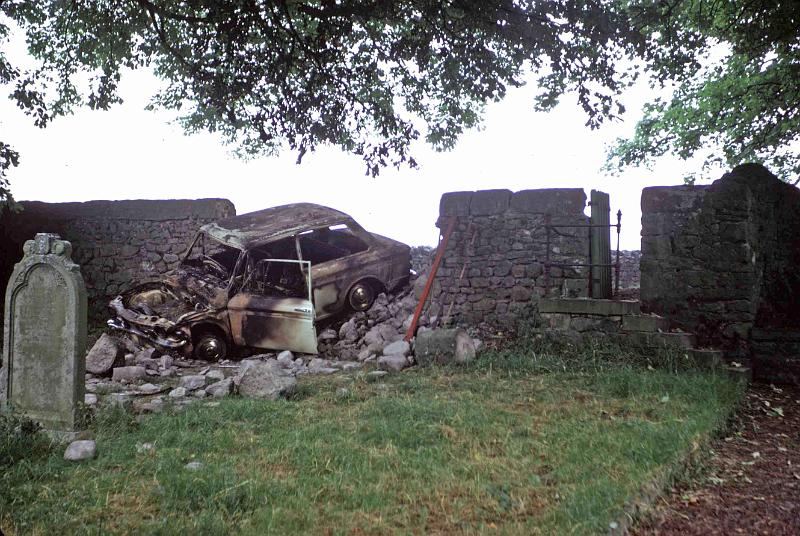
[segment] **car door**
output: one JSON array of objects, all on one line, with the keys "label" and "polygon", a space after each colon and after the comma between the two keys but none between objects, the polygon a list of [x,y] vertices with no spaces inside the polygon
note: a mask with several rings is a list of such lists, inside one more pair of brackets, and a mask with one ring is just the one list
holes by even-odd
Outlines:
[{"label": "car door", "polygon": [[242,287],[227,303],[232,335],[235,344],[265,349],[284,350],[312,354],[318,354],[316,332],[314,323],[315,317],[311,294],[311,271],[309,262],[289,259],[263,259],[247,269]]}]

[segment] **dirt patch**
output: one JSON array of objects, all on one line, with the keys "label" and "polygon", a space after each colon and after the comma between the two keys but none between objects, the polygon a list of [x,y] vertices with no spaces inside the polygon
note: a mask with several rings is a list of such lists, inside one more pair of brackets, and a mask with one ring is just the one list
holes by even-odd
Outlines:
[{"label": "dirt patch", "polygon": [[800,534],[800,387],[753,384],[749,390],[728,434],[712,444],[713,453],[701,478],[671,490],[656,507],[655,514],[633,533],[639,536],[671,534],[692,535],[793,535]]}]

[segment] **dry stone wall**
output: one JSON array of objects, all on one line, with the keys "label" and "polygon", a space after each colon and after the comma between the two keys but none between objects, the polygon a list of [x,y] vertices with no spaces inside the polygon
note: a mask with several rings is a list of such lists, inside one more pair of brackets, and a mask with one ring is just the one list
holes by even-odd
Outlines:
[{"label": "dry stone wall", "polygon": [[23,212],[12,214],[5,213],[0,221],[3,235],[0,273],[6,281],[15,263],[22,257],[22,245],[38,232],[53,232],[72,243],[74,260],[79,264],[87,286],[90,308],[96,311],[105,307],[107,299],[120,291],[132,282],[156,276],[176,266],[182,253],[199,227],[208,222],[235,215],[235,208],[230,201],[223,199],[203,199],[199,200],[161,200],[93,201],[82,203],[63,203],[21,202]]},{"label": "dry stone wall", "polygon": [[[725,349],[735,357],[755,357],[754,374],[759,375],[758,355],[752,355],[753,329],[760,334],[765,329],[781,332],[800,330],[800,233],[800,190],[780,181],[760,165],[748,164],[736,168],[709,186],[654,187],[642,190],[642,214],[641,300],[643,309],[667,316],[673,325],[697,333],[700,343]],[[782,364],[789,368],[800,365],[800,357],[789,352]]]},{"label": "dry stone wall", "polygon": [[[553,225],[588,224],[588,217],[584,214],[586,195],[582,189],[544,189],[515,192],[498,190],[446,193],[441,197],[438,227],[444,231],[451,217],[456,219],[455,230],[450,239],[433,287],[429,316],[448,317],[451,324],[477,325],[482,322],[497,326],[506,327],[516,320],[527,304],[545,294],[549,285],[551,295],[586,296],[587,278],[585,268],[551,267],[549,281],[545,272],[547,236],[545,225],[548,215]],[[554,263],[586,263],[588,255],[588,237],[585,228],[561,228],[551,234],[550,261]]]}]

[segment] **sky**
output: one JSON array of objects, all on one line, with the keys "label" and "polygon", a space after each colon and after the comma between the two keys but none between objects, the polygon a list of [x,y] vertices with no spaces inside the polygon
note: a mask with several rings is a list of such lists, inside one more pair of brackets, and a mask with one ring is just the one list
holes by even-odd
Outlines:
[{"label": "sky", "polygon": [[[239,214],[292,202],[312,202],[330,206],[350,214],[366,229],[414,245],[436,245],[439,230],[435,227],[440,196],[447,191],[494,189],[580,188],[601,190],[610,194],[612,215],[622,210],[621,249],[640,249],[640,191],[645,186],[682,184],[685,174],[700,170],[699,162],[687,163],[663,156],[652,169],[631,169],[616,177],[602,172],[607,146],[618,137],[631,134],[643,104],[654,95],[645,84],[631,89],[624,97],[627,110],[625,120],[591,131],[574,95],[566,95],[556,109],[546,114],[533,111],[534,86],[510,89],[504,101],[488,105],[482,126],[465,133],[452,151],[436,152],[420,141],[413,152],[420,169],[385,169],[378,178],[367,177],[361,158],[328,147],[306,155],[301,165],[295,165],[296,155],[288,150],[277,156],[244,161],[234,156],[217,135],[206,133],[185,135],[171,112],[144,110],[160,83],[148,70],[125,73],[119,89],[124,102],[108,111],[77,110],[72,116],[58,118],[41,130],[9,100],[0,99],[0,138],[20,152],[20,165],[8,173],[15,199],[59,202],[104,199],[193,199],[219,197],[232,200]],[[696,182],[707,183],[720,177],[721,171]]]}]

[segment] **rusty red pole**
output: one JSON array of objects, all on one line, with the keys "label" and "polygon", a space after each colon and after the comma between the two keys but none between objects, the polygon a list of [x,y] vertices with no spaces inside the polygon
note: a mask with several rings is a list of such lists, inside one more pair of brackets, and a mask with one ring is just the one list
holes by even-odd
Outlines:
[{"label": "rusty red pole", "polygon": [[438,249],[422,294],[416,308],[410,325],[405,335],[404,339],[407,343],[414,337],[415,331],[425,303],[428,297],[434,281],[437,272],[445,251],[450,237],[455,227],[456,217],[451,217],[448,223],[441,242]]}]

